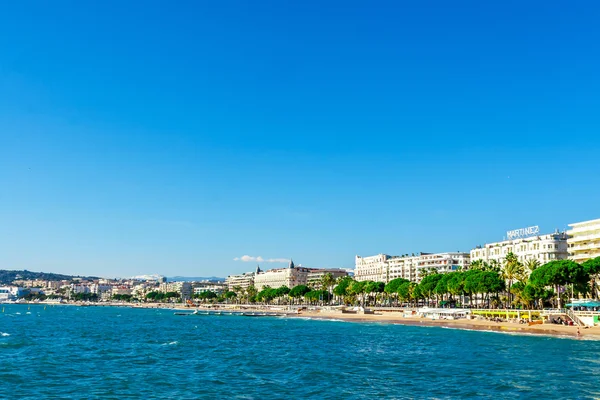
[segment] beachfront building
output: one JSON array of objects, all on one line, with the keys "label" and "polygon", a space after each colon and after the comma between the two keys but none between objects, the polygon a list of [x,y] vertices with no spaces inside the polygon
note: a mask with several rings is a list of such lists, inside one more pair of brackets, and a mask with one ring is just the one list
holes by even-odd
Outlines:
[{"label": "beachfront building", "polygon": [[348,271],[344,269],[336,268],[331,268],[327,269],[310,269],[307,275],[307,284],[308,286],[320,288],[323,277],[327,274],[331,274],[334,279],[339,279],[337,278],[348,276]]},{"label": "beachfront building", "polygon": [[161,283],[159,286],[159,291],[165,293],[171,292],[175,292],[181,295],[182,300],[190,299],[192,294],[192,286],[190,282],[168,282],[166,283]]},{"label": "beachfront building", "polygon": [[389,281],[389,267],[388,260],[393,257],[386,254],[377,254],[379,255],[365,257],[355,256],[355,261],[354,278],[358,281],[368,281],[385,282]]},{"label": "beachfront building", "polygon": [[205,292],[212,292],[218,295],[223,293],[228,290],[228,286],[225,282],[205,281],[197,282],[193,283],[193,294],[198,295]]},{"label": "beachfront building", "polygon": [[235,289],[239,287],[243,290],[247,290],[249,287],[254,286],[254,278],[256,273],[261,271],[259,267],[257,267],[257,272],[250,272],[241,274],[234,275],[230,275],[226,278],[225,283],[229,291],[235,291]]},{"label": "beachfront building", "polygon": [[470,257],[469,253],[461,252],[445,252],[443,253],[421,253],[414,255],[391,256],[384,254],[380,254],[376,256],[364,257],[356,256],[355,261],[355,279],[359,281],[365,281],[369,280],[388,283],[391,279],[402,278],[415,282],[419,282],[422,278],[424,272],[434,271],[438,273],[443,273],[455,271],[468,268],[470,261]]},{"label": "beachfront building", "polygon": [[296,286],[302,285],[306,285],[308,274],[312,269],[301,267],[296,267],[291,260],[287,268],[273,269],[257,273],[254,278],[254,285],[258,291],[262,290],[264,287],[268,286],[272,288],[278,288],[282,286],[285,286],[291,289]]},{"label": "beachfront building", "polygon": [[5,301],[12,301],[16,300],[20,297],[24,296],[27,292],[26,288],[15,286],[2,286],[0,289],[0,302]]},{"label": "beachfront building", "polygon": [[569,258],[577,263],[581,263],[593,258],[600,257],[600,219],[597,219],[569,224],[570,230],[567,231],[568,239],[568,246]]},{"label": "beachfront building", "polygon": [[503,264],[507,254],[511,252],[516,255],[520,262],[525,263],[531,260],[536,260],[542,265],[550,261],[557,260],[568,259],[568,254],[567,233],[555,231],[554,233],[521,238],[486,244],[483,246],[478,246],[470,252],[471,261],[480,260],[487,262],[494,261]]}]

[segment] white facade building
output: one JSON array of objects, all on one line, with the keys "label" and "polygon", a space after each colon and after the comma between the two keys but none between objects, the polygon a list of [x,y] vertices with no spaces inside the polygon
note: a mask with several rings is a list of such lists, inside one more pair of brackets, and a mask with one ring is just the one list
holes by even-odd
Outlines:
[{"label": "white facade building", "polygon": [[358,281],[363,281],[388,282],[388,266],[389,268],[388,260],[393,257],[386,254],[379,254],[375,256],[362,257],[357,255],[355,258],[355,262],[354,279]]},{"label": "white facade building", "polygon": [[254,285],[259,292],[265,287],[268,286],[275,289],[284,286],[291,288],[301,285],[306,285],[308,274],[311,270],[310,268],[296,267],[292,260],[287,268],[273,269],[264,272],[260,271],[254,276]]},{"label": "white facade building", "polygon": [[254,279],[255,273],[251,272],[246,273],[234,275],[230,275],[226,278],[225,283],[229,291],[234,291],[234,288],[240,287],[243,290],[247,290],[249,287],[254,286]]},{"label": "white facade building", "polygon": [[398,278],[403,278],[415,282],[419,282],[424,271],[435,270],[439,273],[445,273],[468,268],[470,261],[470,254],[461,252],[446,252],[444,253],[421,253],[411,256],[391,256],[384,254],[380,254],[376,256],[364,257],[356,256],[354,276],[357,281],[366,281],[368,280],[387,283],[392,280]]},{"label": "white facade building", "polygon": [[577,263],[581,263],[593,258],[600,257],[600,219],[568,224],[572,228],[566,233],[569,235],[568,246],[569,258]]},{"label": "white facade building", "polygon": [[192,292],[192,286],[190,282],[170,282],[166,283],[161,283],[159,286],[159,291],[166,293],[171,292],[175,292],[181,295],[182,300],[186,300],[191,298]]},{"label": "white facade building", "polygon": [[321,283],[324,276],[329,273],[335,279],[342,277],[348,276],[348,272],[344,269],[334,268],[328,269],[310,269],[307,275],[307,285],[315,287],[321,287]]},{"label": "white facade building", "polygon": [[26,290],[24,288],[16,286],[4,286],[0,288],[0,302],[5,301],[12,301],[16,300],[26,294]]},{"label": "white facade building", "polygon": [[112,286],[107,284],[100,284],[94,283],[89,285],[90,292],[94,294],[101,295],[105,293],[109,293],[112,292]]},{"label": "white facade building", "polygon": [[228,285],[223,282],[205,281],[207,282],[197,282],[193,284],[193,294],[197,295],[206,292],[212,292],[216,294],[221,294],[228,290]]},{"label": "white facade building", "polygon": [[477,247],[470,251],[471,261],[480,260],[487,262],[494,260],[503,265],[506,255],[510,252],[516,255],[521,262],[525,263],[529,260],[536,260],[542,265],[550,261],[568,259],[567,233],[554,232],[555,233],[517,239],[487,244]]}]

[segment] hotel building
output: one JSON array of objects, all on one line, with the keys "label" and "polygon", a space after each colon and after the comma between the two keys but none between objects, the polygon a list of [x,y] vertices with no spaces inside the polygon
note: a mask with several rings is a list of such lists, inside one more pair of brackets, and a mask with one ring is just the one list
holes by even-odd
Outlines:
[{"label": "hotel building", "polygon": [[226,278],[225,283],[229,291],[234,291],[234,288],[238,287],[244,290],[248,289],[250,286],[254,286],[255,275],[262,271],[258,266],[256,272],[251,272],[240,274],[234,275],[230,275]]},{"label": "hotel building", "polygon": [[472,261],[479,260],[489,262],[493,260],[503,265],[506,255],[510,252],[516,255],[521,262],[525,263],[530,260],[536,260],[542,265],[550,261],[568,259],[567,233],[555,231],[555,233],[509,240],[493,243],[486,244],[483,246],[478,246],[470,252],[470,257]]},{"label": "hotel building", "polygon": [[223,293],[228,289],[228,285],[222,282],[206,281],[202,282],[197,282],[193,283],[193,294],[196,295],[200,294],[204,292],[212,292],[218,295]]},{"label": "hotel building", "polygon": [[356,281],[365,281],[369,280],[388,283],[391,279],[402,278],[418,283],[421,279],[424,271],[434,270],[440,273],[445,273],[468,268],[470,261],[470,257],[468,253],[458,252],[446,252],[444,253],[421,253],[411,256],[392,256],[384,254],[367,257],[356,256],[355,261],[355,270],[354,272]]},{"label": "hotel building", "polygon": [[593,258],[600,257],[600,219],[593,220],[569,224],[570,230],[567,231],[567,235],[569,236],[568,243],[569,258],[577,263],[581,263]]},{"label": "hotel building", "polygon": [[192,286],[190,282],[169,282],[167,283],[161,283],[159,286],[159,291],[165,293],[171,292],[175,292],[181,295],[182,300],[190,299],[192,294]]},{"label": "hotel building", "polygon": [[278,288],[282,286],[285,286],[291,289],[296,286],[302,285],[306,285],[307,283],[308,274],[311,270],[307,268],[300,267],[296,267],[291,260],[289,266],[286,268],[273,269],[257,273],[254,278],[254,284],[257,290],[261,291],[264,287],[268,286],[272,288]]},{"label": "hotel building", "polygon": [[312,287],[319,288],[321,287],[321,283],[324,276],[329,273],[335,279],[342,277],[348,276],[348,271],[343,269],[335,268],[329,269],[312,269],[308,272],[307,279],[307,285]]},{"label": "hotel building", "polygon": [[389,281],[388,276],[389,268],[388,261],[392,256],[385,254],[380,254],[373,256],[363,257],[356,255],[355,260],[354,279],[358,281],[364,281],[387,282]]}]

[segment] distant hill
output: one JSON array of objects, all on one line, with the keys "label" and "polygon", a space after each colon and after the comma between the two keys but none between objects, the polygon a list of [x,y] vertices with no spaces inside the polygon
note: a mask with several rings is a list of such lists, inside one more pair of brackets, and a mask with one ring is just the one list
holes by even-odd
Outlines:
[{"label": "distant hill", "polygon": [[33,280],[37,279],[46,280],[70,280],[74,278],[91,279],[100,279],[96,277],[87,277],[67,275],[52,273],[40,272],[36,272],[25,270],[0,270],[0,284],[9,284],[16,280]]},{"label": "distant hill", "polygon": [[167,281],[169,282],[188,281],[188,282],[195,281],[207,281],[224,282],[226,278],[216,277],[189,277],[176,276],[172,277],[167,277]]}]

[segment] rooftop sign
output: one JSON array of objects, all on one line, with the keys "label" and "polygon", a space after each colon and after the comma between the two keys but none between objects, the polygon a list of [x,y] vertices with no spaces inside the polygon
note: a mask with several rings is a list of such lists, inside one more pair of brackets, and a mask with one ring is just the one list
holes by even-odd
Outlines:
[{"label": "rooftop sign", "polygon": [[517,229],[509,231],[506,232],[508,241],[509,240],[517,239],[538,235],[539,233],[539,226],[532,226],[530,227]]}]

